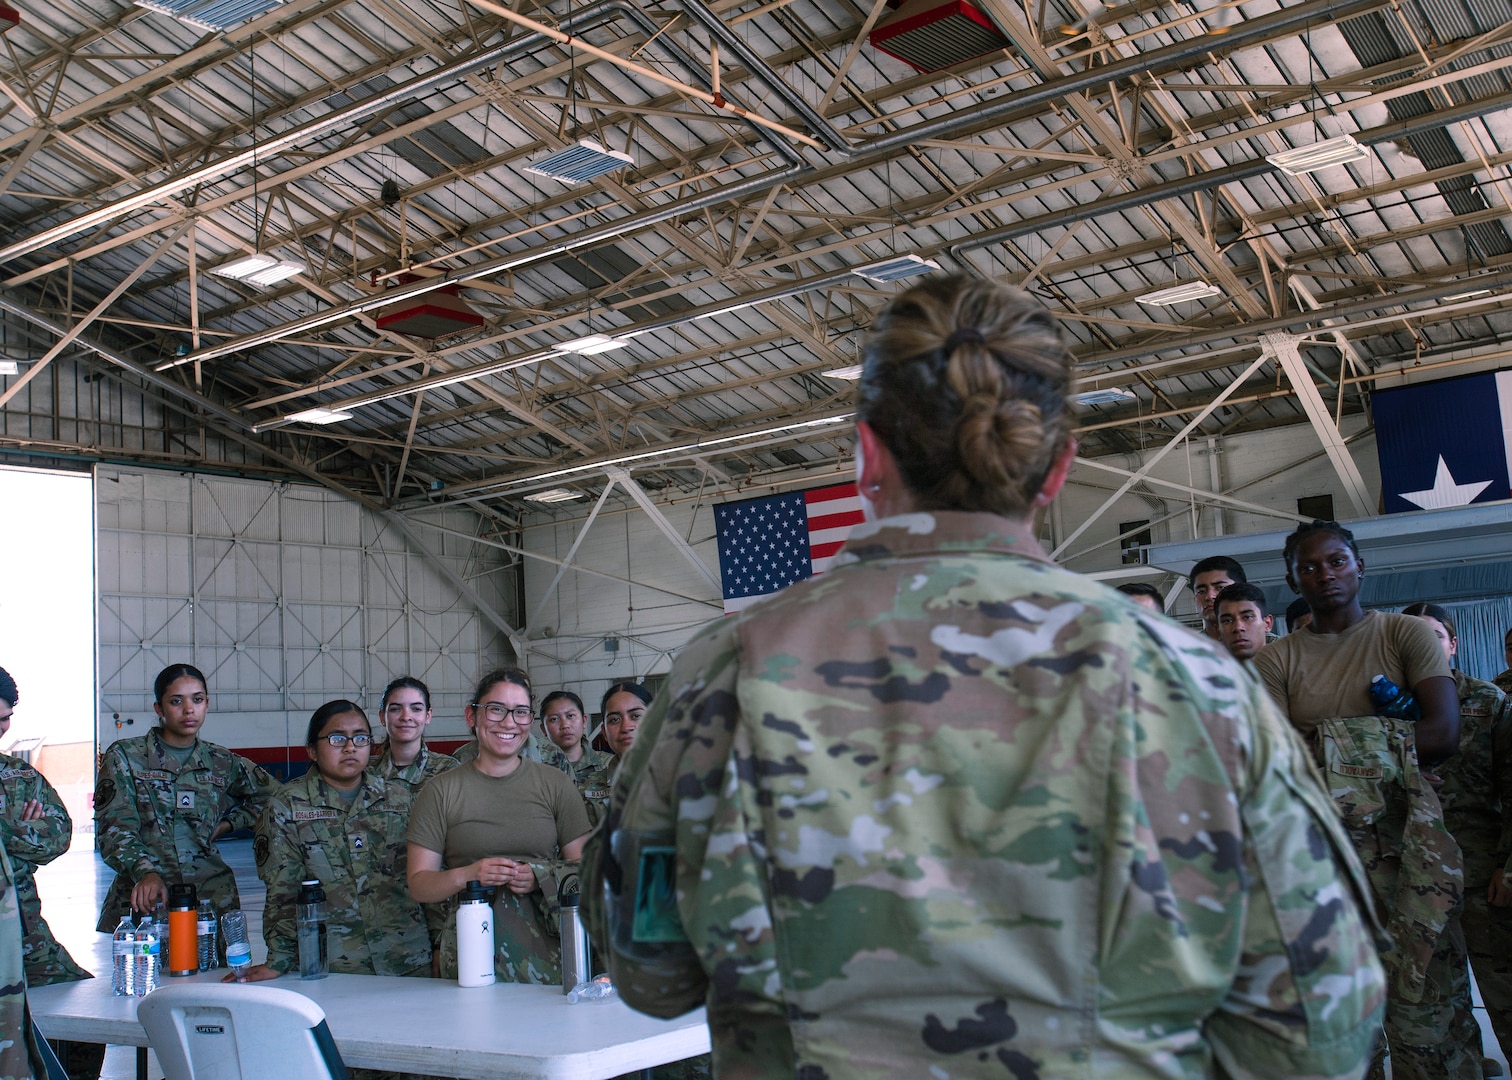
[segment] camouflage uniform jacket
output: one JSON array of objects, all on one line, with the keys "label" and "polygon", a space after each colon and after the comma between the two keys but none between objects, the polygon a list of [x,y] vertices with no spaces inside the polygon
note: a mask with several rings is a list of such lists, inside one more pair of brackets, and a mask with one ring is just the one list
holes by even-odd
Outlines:
[{"label": "camouflage uniform jacket", "polygon": [[340,973],[406,976],[429,976],[432,948],[421,906],[407,894],[407,832],[412,798],[407,786],[367,772],[361,789],[350,807],[314,768],[278,790],[257,824],[254,852],[258,873],[268,888],[263,920],[268,966],[282,972],[297,968],[296,899],[302,879],[319,878],[327,898],[329,970]]},{"label": "camouflage uniform jacket", "polygon": [[31,1080],[48,1076],[35,1038],[26,995],[22,921],[23,917],[16,870],[0,843],[0,1080]]},{"label": "camouflage uniform jacket", "polygon": [[[253,826],[278,784],[265,770],[228,749],[199,739],[182,767],[166,750],[156,728],[145,736],[114,742],[105,752],[98,773],[95,795],[96,842],[106,864],[116,871],[96,929],[106,933],[114,930],[136,880],[154,871],[167,883],[195,883],[200,899],[211,899],[219,916],[240,906],[235,878],[210,837],[221,820],[234,830]],[[182,817],[194,841],[181,851],[175,825]]]},{"label": "camouflage uniform jacket", "polygon": [[[889,1078],[1004,1074],[1016,1077],[1357,1077],[1364,1069],[1385,993],[1366,918],[1362,871],[1300,744],[1256,682],[1214,644],[1049,561],[1023,525],[988,515],[944,512],[897,517],[854,529],[833,571],[714,624],[686,646],[641,727],[583,863],[589,921],[621,995],[635,1007],[667,1017],[706,1001],[719,1077]],[[664,849],[676,845],[674,917],[658,919],[657,896],[671,891]],[[691,945],[661,947],[680,923]]]},{"label": "camouflage uniform jacket", "polygon": [[1456,670],[1453,674],[1460,703],[1461,726],[1458,753],[1438,767],[1444,782],[1438,792],[1446,824],[1463,853],[1465,890],[1484,890],[1496,869],[1505,868],[1512,853],[1512,702],[1494,684],[1471,678]]},{"label": "camouflage uniform jacket", "polygon": [[1324,719],[1310,734],[1331,797],[1365,869],[1392,947],[1382,956],[1399,997],[1409,1002],[1420,1002],[1428,989],[1426,976],[1436,946],[1462,896],[1463,878],[1460,850],[1446,827],[1438,799],[1419,771],[1412,724],[1401,720],[1373,716]]},{"label": "camouflage uniform jacket", "polygon": [[1512,694],[1512,667],[1498,675],[1494,678],[1493,683],[1506,694]]},{"label": "camouflage uniform jacket", "polygon": [[597,772],[615,761],[615,755],[610,752],[595,749],[583,741],[583,756],[576,762],[569,762],[569,775],[581,790],[585,782]]},{"label": "camouflage uniform jacket", "polygon": [[607,812],[614,779],[620,766],[621,758],[610,754],[608,760],[599,768],[578,779],[577,784],[580,793],[583,797],[588,811],[590,821],[596,828],[603,819]]},{"label": "camouflage uniform jacket", "polygon": [[[36,868],[49,863],[68,850],[71,843],[71,818],[53,786],[28,763],[0,752],[0,836],[10,857],[23,922],[26,975],[29,985],[38,986],[89,978],[92,974],[80,967],[56,940],[41,912],[41,903],[34,877]],[[43,803],[44,813],[41,819],[22,822],[19,816],[27,802],[34,799]]]},{"label": "camouflage uniform jacket", "polygon": [[391,744],[386,742],[379,755],[370,761],[368,769],[387,780],[399,779],[407,787],[411,795],[416,794],[426,781],[432,777],[456,767],[459,763],[456,758],[438,751],[432,751],[423,743],[416,759],[402,768],[396,767],[391,756]]}]

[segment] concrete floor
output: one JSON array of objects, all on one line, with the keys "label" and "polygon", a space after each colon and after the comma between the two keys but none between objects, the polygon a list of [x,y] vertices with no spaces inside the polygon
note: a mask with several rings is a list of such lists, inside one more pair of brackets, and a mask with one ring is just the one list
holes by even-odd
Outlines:
[{"label": "concrete floor", "polygon": [[[88,835],[77,836],[74,849],[39,871],[37,878],[46,917],[56,936],[78,963],[102,977],[108,977],[110,966],[110,936],[93,930],[113,874],[90,848]],[[232,840],[220,844],[224,857],[235,873],[248,921],[254,962],[265,959],[261,922],[266,890],[255,872],[250,840]],[[135,1080],[135,1050],[127,1047],[112,1047],[107,1053],[103,1080]],[[1504,1080],[1512,1080],[1505,1053],[1498,1046],[1477,989],[1475,996],[1475,1012],[1483,1033],[1484,1053],[1502,1064]],[[150,1060],[151,1077],[160,1077],[155,1060]]]}]

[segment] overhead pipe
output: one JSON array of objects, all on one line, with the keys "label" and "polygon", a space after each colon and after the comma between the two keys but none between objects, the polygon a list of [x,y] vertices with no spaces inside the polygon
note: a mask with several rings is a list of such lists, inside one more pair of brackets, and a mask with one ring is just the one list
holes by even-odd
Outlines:
[{"label": "overhead pipe", "polygon": [[[404,100],[443,88],[468,75],[496,64],[514,60],[536,48],[546,37],[537,33],[508,41],[439,68],[224,157],[0,248],[0,264],[73,236],[138,208],[173,197],[205,182],[222,178],[259,159],[270,157],[322,137],[338,129],[388,111]],[[662,29],[649,16],[627,0],[603,0],[561,19],[563,29],[581,33],[603,24],[616,15],[630,20],[649,37]],[[703,68],[684,49],[669,42],[663,46],[696,75]],[[777,151],[791,162],[797,157],[790,146],[779,146]]]}]

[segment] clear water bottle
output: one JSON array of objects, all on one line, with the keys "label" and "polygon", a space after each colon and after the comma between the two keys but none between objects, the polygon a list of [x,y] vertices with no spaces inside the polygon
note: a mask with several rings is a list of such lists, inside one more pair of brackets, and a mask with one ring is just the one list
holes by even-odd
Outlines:
[{"label": "clear water bottle", "polygon": [[120,922],[114,930],[112,945],[113,970],[112,981],[113,993],[118,996],[134,996],[134,964],[135,930],[129,908],[124,911]]},{"label": "clear water bottle", "polygon": [[137,927],[134,954],[134,975],[133,996],[144,996],[157,989],[159,983],[160,961],[160,942],[151,916],[144,914]]},{"label": "clear water bottle", "polygon": [[221,932],[225,942],[225,951],[227,966],[235,977],[240,981],[244,980],[247,971],[251,965],[251,953],[245,914],[239,910],[232,910],[220,919]]},{"label": "clear water bottle", "polygon": [[1420,709],[1412,693],[1398,686],[1383,674],[1378,674],[1371,681],[1369,691],[1377,715],[1415,723],[1421,719]]},{"label": "clear water bottle", "polygon": [[296,903],[297,942],[301,979],[320,979],[328,975],[328,934],[326,896],[318,879],[302,880]]},{"label": "clear water bottle", "polygon": [[213,906],[209,899],[203,899],[199,902],[197,918],[198,962],[200,972],[214,970],[219,966],[216,947],[217,921]]},{"label": "clear water bottle", "polygon": [[160,900],[156,903],[153,915],[154,932],[159,946],[161,958],[166,959],[169,940],[170,936],[168,910],[165,901]]}]

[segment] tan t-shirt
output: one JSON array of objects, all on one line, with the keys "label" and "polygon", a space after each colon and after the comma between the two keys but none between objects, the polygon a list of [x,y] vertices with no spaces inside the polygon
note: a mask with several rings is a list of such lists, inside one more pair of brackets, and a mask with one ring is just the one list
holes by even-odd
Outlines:
[{"label": "tan t-shirt", "polygon": [[560,847],[586,834],[591,828],[585,805],[572,780],[557,769],[522,759],[518,768],[506,777],[485,776],[469,763],[431,778],[415,799],[405,839],[443,856],[443,868],[456,868],[486,857],[504,857],[537,861],[558,857]]},{"label": "tan t-shirt", "polygon": [[1453,677],[1436,638],[1425,622],[1414,617],[1368,610],[1362,620],[1339,634],[1317,634],[1307,627],[1270,644],[1254,657],[1254,665],[1273,700],[1299,730],[1307,731],[1328,717],[1352,717],[1373,715],[1376,709],[1368,693],[1371,680],[1380,673],[1409,690],[1428,677]]}]

